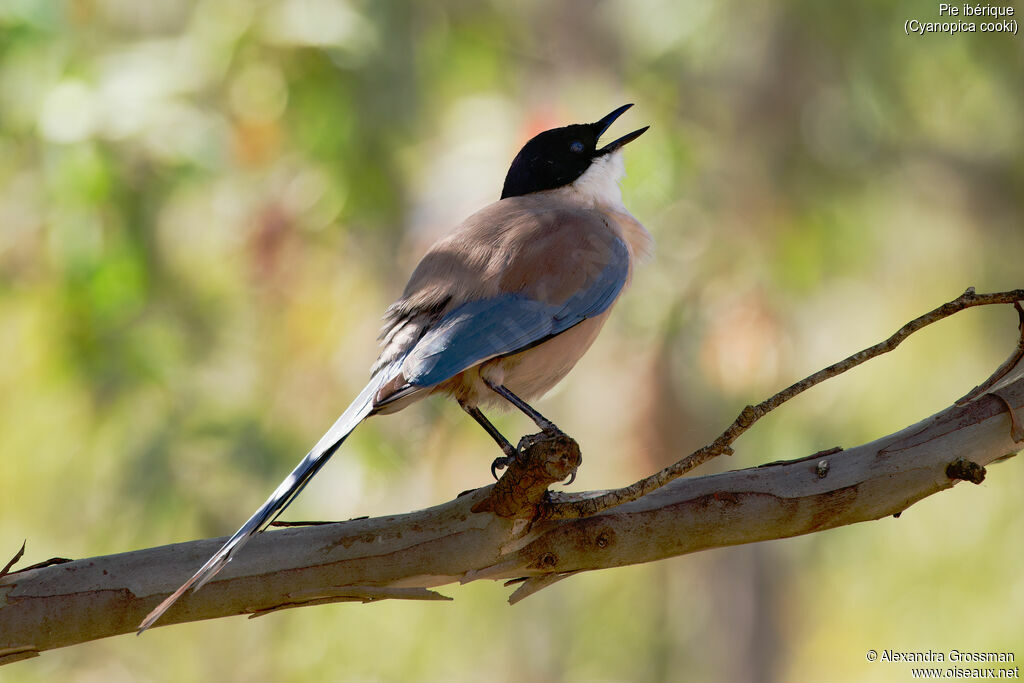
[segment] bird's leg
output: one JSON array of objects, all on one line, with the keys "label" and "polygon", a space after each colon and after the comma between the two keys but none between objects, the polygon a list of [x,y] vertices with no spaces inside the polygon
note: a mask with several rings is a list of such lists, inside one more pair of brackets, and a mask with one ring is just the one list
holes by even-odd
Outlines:
[{"label": "bird's leg", "polygon": [[518,451],[484,415],[475,405],[470,405],[460,400],[460,406],[494,439],[505,454],[503,457],[496,458],[491,465],[492,476],[496,479],[498,478],[497,472],[506,467],[516,458]]},{"label": "bird's leg", "polygon": [[500,395],[533,420],[538,427],[545,433],[554,435],[563,433],[555,424],[546,418],[502,384],[493,383],[483,378],[488,387]]},{"label": "bird's leg", "polygon": [[[542,415],[531,406],[503,385],[489,381],[485,378],[482,378],[488,387],[500,395],[533,420],[546,436],[560,436],[564,438],[569,438],[552,422]],[[571,485],[575,479],[576,474],[574,470],[565,485]]]}]

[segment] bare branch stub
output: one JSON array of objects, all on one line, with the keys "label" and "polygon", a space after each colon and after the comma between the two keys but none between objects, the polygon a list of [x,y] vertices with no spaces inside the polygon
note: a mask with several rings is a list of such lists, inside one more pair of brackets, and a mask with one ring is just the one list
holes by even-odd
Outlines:
[{"label": "bare branch stub", "polygon": [[562,433],[550,434],[542,433],[523,436],[518,446],[518,455],[495,485],[490,495],[471,508],[473,512],[492,512],[499,517],[510,518],[516,517],[535,518],[546,498],[548,487],[571,476],[583,461],[577,441]]},{"label": "bare branch stub", "polygon": [[731,453],[731,444],[762,417],[790,399],[822,382],[845,372],[875,357],[893,350],[912,334],[924,327],[970,307],[995,304],[1013,304],[1021,318],[1022,335],[1017,351],[989,380],[960,400],[966,401],[974,398],[996,382],[1014,367],[1024,354],[1024,315],[1019,302],[1024,301],[1024,289],[978,295],[972,286],[956,299],[910,321],[885,340],[854,354],[795,383],[756,405],[747,405],[728,428],[714,441],[666,468],[626,487],[610,491],[601,495],[583,498],[565,497],[550,503],[544,513],[548,519],[564,519],[588,517],[606,509],[639,499],[707,461],[724,453]]},{"label": "bare branch stub", "polygon": [[963,458],[959,458],[947,465],[946,472],[947,477],[953,480],[961,480],[968,481],[977,485],[983,482],[987,473],[986,468],[972,461]]},{"label": "bare branch stub", "polygon": [[25,552],[27,541],[26,540],[14,556],[0,571],[0,577],[6,575],[11,569],[21,558]]}]

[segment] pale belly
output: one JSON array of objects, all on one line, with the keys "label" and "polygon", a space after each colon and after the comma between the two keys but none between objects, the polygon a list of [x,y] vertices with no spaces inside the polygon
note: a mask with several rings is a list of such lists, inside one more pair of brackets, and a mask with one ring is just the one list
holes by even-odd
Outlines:
[{"label": "pale belly", "polygon": [[501,408],[511,408],[509,404],[489,388],[484,382],[481,375],[496,384],[502,384],[522,399],[529,401],[542,395],[551,389],[566,376],[593,343],[610,313],[609,309],[598,316],[587,319],[559,335],[525,351],[501,358],[492,359],[466,371],[435,388],[435,392],[446,393],[471,405],[492,405]]}]

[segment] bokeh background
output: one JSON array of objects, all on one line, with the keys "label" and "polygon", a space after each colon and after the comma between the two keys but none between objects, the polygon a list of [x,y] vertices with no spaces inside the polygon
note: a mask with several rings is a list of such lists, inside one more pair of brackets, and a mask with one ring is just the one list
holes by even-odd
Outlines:
[{"label": "bokeh background", "polygon": [[[986,292],[1024,286],[1024,42],[1007,34],[905,36],[904,19],[937,20],[937,2],[688,1],[500,2],[5,0],[0,11],[0,549],[8,557],[28,538],[27,563],[55,556],[83,557],[229,533],[259,504],[362,386],[374,357],[380,317],[429,243],[497,196],[509,161],[527,137],[547,127],[596,119],[624,102],[637,103],[614,130],[653,126],[627,153],[626,203],[659,244],[589,355],[540,408],[580,440],[587,458],[573,489],[605,488],[632,481],[713,438],[744,405],[886,336],[904,322],[973,286]],[[870,649],[1024,651],[1024,468],[1015,458],[992,468],[982,486],[960,485],[889,519],[798,538],[573,577],[511,608],[500,583],[444,588],[456,602],[327,606],[164,628],[60,650],[3,669],[2,679],[20,681],[432,681],[907,681],[910,665],[866,662]],[[704,473],[862,443],[922,418],[952,402],[988,375],[1013,347],[1016,315],[1006,307],[962,313],[911,338],[901,349],[793,401],[740,439],[735,457],[705,466]],[[285,515],[291,519],[339,519],[417,509],[488,482],[493,444],[454,404],[435,399],[363,426]],[[533,427],[516,414],[498,420],[514,436]]]}]

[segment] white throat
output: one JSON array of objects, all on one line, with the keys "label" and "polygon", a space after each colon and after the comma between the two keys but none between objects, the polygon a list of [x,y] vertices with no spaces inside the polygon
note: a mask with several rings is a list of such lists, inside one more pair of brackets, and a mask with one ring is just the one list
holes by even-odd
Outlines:
[{"label": "white throat", "polygon": [[609,207],[624,210],[619,182],[625,174],[625,169],[621,151],[616,151],[597,158],[579,178],[567,186],[567,190],[577,196],[577,199],[586,203]]},{"label": "white throat", "polygon": [[625,174],[623,157],[619,150],[598,158],[591,165],[585,173],[572,183],[553,191],[563,193],[573,201],[597,208],[614,219],[609,222],[610,227],[625,241],[632,255],[642,262],[648,260],[653,252],[653,238],[640,222],[636,220],[624,206],[619,181]]}]

